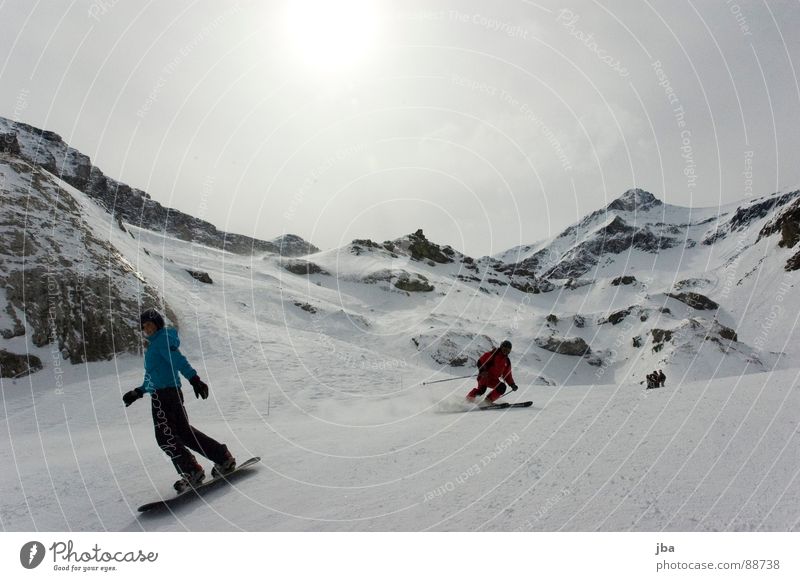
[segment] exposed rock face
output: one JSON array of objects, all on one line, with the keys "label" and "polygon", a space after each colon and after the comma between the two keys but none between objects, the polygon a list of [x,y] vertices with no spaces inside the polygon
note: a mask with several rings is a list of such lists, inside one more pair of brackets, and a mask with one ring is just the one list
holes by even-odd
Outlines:
[{"label": "exposed rock face", "polygon": [[615,216],[608,224],[599,230],[596,234],[570,250],[557,265],[543,275],[547,278],[575,278],[584,274],[597,264],[599,256],[607,253],[618,254],[633,248],[646,252],[653,253],[676,246],[680,243],[678,239],[655,233],[647,227],[636,227],[629,225],[621,216]]},{"label": "exposed rock face", "polygon": [[23,355],[11,353],[4,349],[0,349],[0,377],[9,378],[21,377],[42,369],[42,361],[36,356],[31,354]]},{"label": "exposed rock face", "polygon": [[629,315],[631,314],[632,309],[630,306],[629,308],[616,311],[608,316],[607,321],[614,325],[618,324],[623,320]]},{"label": "exposed rock face", "polygon": [[574,356],[582,356],[591,353],[591,350],[587,343],[580,337],[570,338],[564,338],[555,336],[551,336],[546,338],[538,338],[534,341],[538,347],[559,354]]},{"label": "exposed rock face", "polygon": [[727,340],[734,341],[738,341],[738,336],[736,332],[732,329],[722,325],[718,323],[718,326],[716,330],[720,337]]},{"label": "exposed rock face", "polygon": [[12,324],[11,328],[8,328],[0,330],[0,335],[5,339],[10,339],[16,337],[25,335],[25,328],[20,319],[17,315],[16,311],[10,303],[6,303],[5,311],[9,318]]},{"label": "exposed rock face", "polygon": [[555,285],[548,280],[539,277],[532,271],[518,265],[509,265],[497,264],[494,269],[505,274],[511,279],[509,283],[511,287],[526,293],[535,294],[550,292],[555,289]]},{"label": "exposed rock face", "polygon": [[435,290],[435,287],[429,284],[428,279],[422,275],[408,272],[404,270],[392,269],[384,269],[375,272],[363,278],[363,282],[370,284],[381,282],[391,283],[393,287],[406,292],[429,292]]},{"label": "exposed rock face", "polygon": [[317,309],[311,305],[310,304],[298,301],[294,301],[293,304],[303,310],[312,314],[313,314],[317,313]]},{"label": "exposed rock face", "polygon": [[429,241],[424,235],[422,229],[418,229],[415,233],[408,236],[409,243],[408,248],[413,260],[430,260],[435,263],[444,264],[453,262],[454,251],[448,247],[442,247]]},{"label": "exposed rock face", "polygon": [[287,235],[272,241],[265,241],[242,235],[223,232],[208,222],[173,209],[167,208],[150,198],[149,194],[108,177],[98,168],[92,165],[88,157],[67,145],[58,134],[0,117],[0,135],[12,134],[15,138],[5,138],[0,143],[9,143],[14,153],[29,163],[44,168],[94,199],[105,209],[117,218],[146,229],[166,233],[181,239],[242,254],[269,252],[289,256],[295,256],[318,252],[318,248],[294,235]]},{"label": "exposed rock face", "polygon": [[621,276],[612,280],[611,283],[612,286],[629,285],[636,283],[636,278],[633,276]]},{"label": "exposed rock face", "polygon": [[800,252],[795,254],[789,259],[788,259],[786,264],[784,268],[787,272],[794,271],[800,269]]},{"label": "exposed rock face", "polygon": [[187,273],[193,278],[198,281],[207,284],[213,284],[213,281],[210,276],[207,272],[196,271],[188,270],[187,268]]},{"label": "exposed rock face", "polygon": [[[778,243],[779,247],[793,248],[800,239],[800,199],[796,200],[784,210],[775,218],[764,225],[759,234],[758,240],[764,237],[768,237],[777,232],[781,232],[781,238]],[[800,191],[795,193],[800,195]]]},{"label": "exposed rock face", "polygon": [[667,293],[668,296],[682,302],[695,309],[700,310],[715,310],[719,308],[719,304],[705,296],[699,293],[691,292],[687,292],[683,293]]},{"label": "exposed rock face", "polygon": [[[0,287],[5,289],[6,304],[1,307],[15,319],[24,319],[31,332],[30,342],[35,346],[41,347],[55,342],[63,357],[74,363],[107,359],[120,352],[138,353],[140,349],[139,308],[154,307],[166,311],[167,319],[175,320],[169,308],[161,304],[157,292],[146,284],[110,243],[98,239],[81,217],[81,206],[69,193],[59,188],[51,177],[38,168],[32,168],[15,157],[0,155],[0,181],[4,184],[0,192]],[[26,332],[24,328],[12,330],[12,335]]]},{"label": "exposed rock face", "polygon": [[285,269],[293,274],[300,275],[309,275],[318,274],[329,275],[329,273],[316,264],[312,262],[300,260],[291,260],[284,263],[283,267]]},{"label": "exposed rock face", "polygon": [[429,283],[427,278],[421,275],[415,275],[417,276],[400,277],[394,282],[394,286],[399,289],[408,292],[430,292],[436,289],[435,287]]},{"label": "exposed rock face", "polygon": [[694,289],[707,287],[711,284],[710,280],[702,278],[691,278],[687,279],[684,279],[675,283],[674,288],[679,291],[688,288],[694,288]]},{"label": "exposed rock face", "polygon": [[781,227],[781,239],[778,246],[791,248],[794,247],[800,238],[800,210],[794,220],[785,220]]},{"label": "exposed rock face", "polygon": [[[800,196],[800,191],[796,191],[777,196],[772,196],[739,207],[728,221],[709,233],[703,238],[702,243],[707,245],[712,244],[728,236],[731,232],[743,230],[756,221],[762,219],[775,209],[788,203]],[[780,230],[780,225],[773,221],[763,227],[758,239]]]},{"label": "exposed rock face", "polygon": [[17,155],[20,153],[20,148],[16,133],[12,132],[4,133],[0,132],[0,153],[7,153]]},{"label": "exposed rock face", "polygon": [[663,204],[651,193],[641,189],[635,188],[627,191],[617,199],[607,206],[609,210],[613,210],[629,212],[643,212],[655,207]]},{"label": "exposed rock face", "polygon": [[669,330],[658,329],[654,328],[651,332],[653,339],[653,351],[656,352],[660,351],[663,347],[665,343],[671,341],[673,333]]}]

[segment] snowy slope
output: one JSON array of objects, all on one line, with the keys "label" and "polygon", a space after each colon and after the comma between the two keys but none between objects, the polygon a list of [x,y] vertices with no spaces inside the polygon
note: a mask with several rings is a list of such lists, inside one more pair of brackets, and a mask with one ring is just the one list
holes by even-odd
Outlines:
[{"label": "snowy slope", "polygon": [[[93,366],[91,383],[77,374],[66,378],[69,388],[61,397],[40,384],[5,397],[5,421],[12,436],[2,447],[2,459],[12,468],[3,479],[3,525],[6,530],[715,530],[799,530],[798,518],[797,373],[789,372],[685,384],[648,392],[631,385],[612,390],[528,388],[519,396],[536,400],[534,409],[502,412],[439,413],[439,398],[459,395],[462,385],[427,393],[417,390],[363,398],[340,391],[306,387],[300,370],[280,370],[280,381],[264,381],[261,371],[243,369],[244,388],[213,365],[211,373],[213,400],[188,403],[194,424],[227,441],[240,457],[261,453],[265,463],[257,472],[176,511],[141,517],[134,506],[169,492],[172,470],[155,446],[145,404],[126,410],[119,403],[120,392],[138,378],[135,360]],[[290,403],[278,405],[266,416],[264,390],[292,389]],[[351,385],[365,378],[354,369],[348,375]]]}]

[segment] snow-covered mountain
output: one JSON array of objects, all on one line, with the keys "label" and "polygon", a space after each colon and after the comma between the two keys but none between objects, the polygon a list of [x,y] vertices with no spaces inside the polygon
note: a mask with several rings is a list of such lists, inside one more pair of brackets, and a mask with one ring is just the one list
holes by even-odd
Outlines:
[{"label": "snow-covered mountain", "polygon": [[266,241],[218,230],[213,224],[174,209],[165,207],[151,198],[148,193],[108,177],[97,167],[92,164],[89,157],[66,144],[58,134],[0,117],[0,150],[17,156],[35,166],[43,168],[89,196],[119,221],[128,223],[207,246],[229,250],[236,253],[273,252],[288,256],[302,255],[319,250],[298,236],[289,235]]},{"label": "snow-covered mountain", "polygon": [[[657,270],[687,269],[686,262],[676,262],[676,253],[664,251],[678,248],[678,259],[685,261],[685,251],[693,249],[698,245],[711,246],[737,232],[750,246],[756,241],[752,234],[753,229],[800,197],[800,191],[778,194],[713,208],[691,208],[675,206],[663,203],[652,194],[640,189],[631,189],[603,208],[595,211],[549,240],[507,251],[498,258],[549,279],[610,277],[623,274],[630,268],[649,268]],[[712,259],[713,252],[702,253],[702,249],[689,254]],[[720,263],[715,262],[709,266],[720,267]]]},{"label": "snow-covered mountain", "polygon": [[[552,239],[477,260],[427,238],[421,230],[387,241],[356,240],[340,248],[293,256],[267,251],[240,253],[111,216],[96,198],[23,156],[18,132],[0,154],[3,206],[2,291],[7,299],[0,351],[38,354],[44,370],[2,383],[6,440],[0,444],[0,462],[16,469],[0,481],[2,524],[6,530],[423,530],[792,530],[798,527],[796,423],[799,396],[794,384],[800,362],[795,335],[799,192],[781,193],[713,210],[670,207],[643,190],[631,190]],[[141,382],[141,357],[117,348],[113,360],[73,366],[53,356],[52,343],[37,344],[32,314],[42,307],[18,299],[13,271],[27,278],[42,263],[55,270],[65,293],[86,287],[103,291],[70,303],[74,345],[93,344],[78,324],[91,304],[108,314],[115,338],[118,323],[134,327],[138,304],[168,305],[170,319],[180,323],[183,350],[212,388],[208,402],[186,398],[193,423],[229,445],[238,457],[263,456],[263,467],[228,491],[217,491],[187,510],[138,520],[134,507],[170,492],[173,471],[153,440],[148,405],[121,406],[120,395]],[[422,386],[422,382],[472,374],[477,357],[506,337],[514,343],[512,360],[519,391],[508,398],[535,400],[531,411],[464,413],[463,399],[474,379]],[[644,391],[643,376],[660,367],[668,377],[666,388]],[[92,284],[72,278],[74,272],[92,274]]]}]

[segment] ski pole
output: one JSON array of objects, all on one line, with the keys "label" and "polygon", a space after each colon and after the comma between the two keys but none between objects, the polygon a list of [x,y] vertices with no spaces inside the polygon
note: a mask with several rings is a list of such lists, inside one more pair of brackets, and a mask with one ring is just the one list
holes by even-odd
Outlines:
[{"label": "ski pole", "polygon": [[506,391],[498,397],[495,401],[495,402],[500,399],[504,397],[510,393],[516,391],[509,388],[511,387],[509,386],[508,385]]},{"label": "ski pole", "polygon": [[473,377],[475,377],[475,374],[471,374],[473,375],[463,376],[457,377],[439,380],[424,382],[421,383],[421,385],[428,385],[437,383],[444,382],[461,379]]}]

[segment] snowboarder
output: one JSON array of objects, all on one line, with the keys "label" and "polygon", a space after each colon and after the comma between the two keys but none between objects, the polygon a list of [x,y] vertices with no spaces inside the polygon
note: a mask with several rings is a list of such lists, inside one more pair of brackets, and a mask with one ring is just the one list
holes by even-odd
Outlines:
[{"label": "snowboarder", "polygon": [[503,380],[508,383],[512,390],[516,391],[518,387],[514,381],[511,371],[511,364],[508,356],[513,346],[510,341],[506,340],[501,343],[499,348],[484,353],[478,360],[478,385],[470,391],[466,398],[471,403],[475,403],[476,397],[485,394],[487,388],[491,388],[490,392],[480,405],[491,405],[505,393],[507,387]]},{"label": "snowboarder", "polygon": [[666,377],[662,370],[659,369],[657,379],[658,377],[658,387],[664,387],[665,383]]},{"label": "snowboarder", "polygon": [[142,331],[149,340],[144,360],[145,373],[143,385],[124,394],[123,401],[127,407],[147,393],[151,395],[152,413],[157,444],[169,456],[181,477],[173,486],[180,493],[201,483],[205,477],[204,470],[187,447],[213,461],[212,478],[227,473],[235,468],[236,462],[227,447],[192,427],[185,408],[179,373],[189,380],[197,398],[207,399],[209,391],[208,385],[203,382],[179,349],[180,342],[176,328],[165,328],[164,318],[154,308],[142,312],[140,320]]}]

